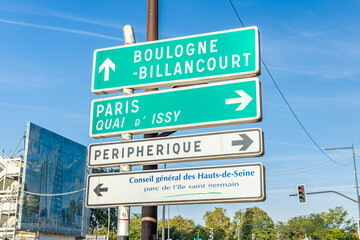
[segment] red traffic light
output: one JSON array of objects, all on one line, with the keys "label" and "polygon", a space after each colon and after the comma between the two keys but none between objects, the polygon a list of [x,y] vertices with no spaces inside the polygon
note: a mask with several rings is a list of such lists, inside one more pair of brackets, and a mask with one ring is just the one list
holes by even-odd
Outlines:
[{"label": "red traffic light", "polygon": [[301,185],[297,185],[297,189],[298,191],[297,196],[298,194],[298,200],[299,204],[303,204],[307,203],[306,196],[305,185],[303,184],[299,184]]}]

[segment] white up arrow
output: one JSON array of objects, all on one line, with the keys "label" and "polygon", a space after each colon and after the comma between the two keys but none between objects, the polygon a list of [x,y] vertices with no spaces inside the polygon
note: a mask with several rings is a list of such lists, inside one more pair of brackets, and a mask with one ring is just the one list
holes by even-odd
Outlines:
[{"label": "white up arrow", "polygon": [[234,91],[241,97],[236,98],[226,99],[226,105],[231,104],[236,104],[240,103],[240,104],[236,110],[237,111],[242,110],[251,102],[253,98],[251,97],[246,93],[242,90],[237,90],[239,91]]},{"label": "white up arrow", "polygon": [[111,68],[114,72],[115,70],[115,65],[108,57],[101,65],[99,68],[99,73],[102,72],[103,69],[105,69],[104,77],[104,81],[108,81],[109,79],[109,68]]}]

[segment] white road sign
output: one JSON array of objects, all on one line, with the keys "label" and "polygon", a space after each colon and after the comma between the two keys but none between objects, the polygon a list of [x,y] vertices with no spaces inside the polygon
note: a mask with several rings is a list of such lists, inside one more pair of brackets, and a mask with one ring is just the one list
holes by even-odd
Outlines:
[{"label": "white road sign", "polygon": [[140,206],[178,204],[211,203],[226,202],[252,202],[265,200],[265,171],[264,166],[260,163],[249,164],[218,166],[203,168],[172,169],[122,173],[93,174],[88,177],[87,188],[87,196],[86,205],[90,208],[106,208],[120,205],[133,206]]},{"label": "white road sign", "polygon": [[217,159],[240,158],[262,156],[264,153],[263,134],[262,130],[258,128],[253,129],[237,130],[180,136],[163,138],[135,140],[126,142],[119,142],[91,144],[89,147],[88,166],[92,168],[110,167],[117,166],[121,164],[134,165],[141,165],[187,161]]}]

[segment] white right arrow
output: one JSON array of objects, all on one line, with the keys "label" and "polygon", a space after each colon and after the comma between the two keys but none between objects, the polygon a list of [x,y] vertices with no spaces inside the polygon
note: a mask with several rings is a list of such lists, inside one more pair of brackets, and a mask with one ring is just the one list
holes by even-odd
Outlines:
[{"label": "white right arrow", "polygon": [[99,68],[99,74],[104,68],[105,70],[104,77],[104,81],[108,81],[109,79],[109,68],[111,68],[114,72],[115,70],[115,65],[108,57],[101,65]]},{"label": "white right arrow", "polygon": [[237,111],[242,110],[251,102],[253,98],[251,97],[246,93],[242,90],[237,90],[239,91],[234,91],[241,97],[236,98],[226,99],[226,105],[231,104],[236,104],[240,103],[240,104],[236,110]]}]

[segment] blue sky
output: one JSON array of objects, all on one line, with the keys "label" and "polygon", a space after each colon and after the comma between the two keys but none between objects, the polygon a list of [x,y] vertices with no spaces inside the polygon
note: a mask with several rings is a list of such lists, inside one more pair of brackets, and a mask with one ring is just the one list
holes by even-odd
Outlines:
[{"label": "blue sky", "polygon": [[[90,101],[99,97],[91,92],[92,53],[95,49],[123,45],[122,27],[128,23],[134,27],[137,42],[144,42],[146,38],[146,1],[50,1],[36,0],[30,1],[0,0],[0,134],[0,147],[7,154],[15,148],[25,129],[25,122],[30,121],[85,145],[101,141],[89,138]],[[338,1],[288,1],[232,0],[245,26],[258,26],[260,33],[262,58],[300,120],[320,147],[346,147],[354,143],[358,161],[360,157],[360,130],[359,126],[360,110],[360,0]],[[259,127],[265,132],[265,156],[258,158],[194,162],[170,164],[169,168],[216,165],[253,162],[261,162],[266,166],[267,200],[261,203],[188,205],[171,206],[171,215],[182,215],[203,224],[202,215],[216,206],[226,208],[231,218],[237,209],[258,206],[263,209],[276,221],[285,221],[291,217],[324,211],[341,205],[349,212],[351,217],[357,218],[357,204],[336,195],[326,194],[308,196],[308,205],[299,205],[296,198],[287,196],[296,192],[296,184],[305,183],[308,191],[336,190],[355,199],[354,179],[351,150],[326,152],[340,164],[333,163],[318,150],[306,135],[292,115],[263,66],[261,76],[263,99],[263,121],[259,123],[182,131],[175,133],[181,135],[192,133]],[[161,39],[239,28],[241,25],[228,0],[207,0],[189,1],[160,0],[159,30]],[[110,138],[103,141],[114,141],[120,138]],[[134,213],[140,208],[132,208]]]}]

